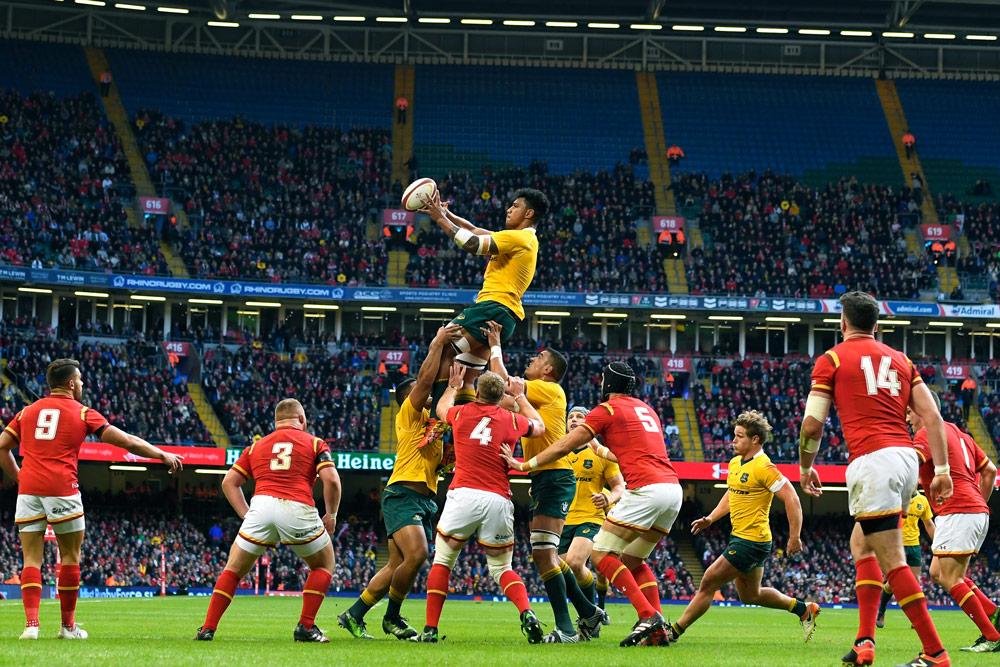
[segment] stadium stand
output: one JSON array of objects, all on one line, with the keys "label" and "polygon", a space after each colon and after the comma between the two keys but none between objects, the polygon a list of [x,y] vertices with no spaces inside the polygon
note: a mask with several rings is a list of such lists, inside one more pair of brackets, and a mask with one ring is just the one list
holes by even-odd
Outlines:
[{"label": "stadium stand", "polygon": [[853,78],[669,72],[656,74],[667,142],[683,145],[686,155],[683,164],[685,171],[704,172],[714,180],[726,173],[770,170],[803,178],[809,171],[818,172],[811,180],[820,184],[850,173],[863,182],[900,183],[900,174],[892,143],[876,91],[870,80]]},{"label": "stadium stand", "polygon": [[97,93],[81,47],[65,44],[2,40],[0,44],[0,59],[5,64],[0,73],[0,89],[14,89],[26,96],[37,93],[50,93],[58,97],[75,97],[85,93]]},{"label": "stadium stand", "polygon": [[[539,188],[549,196],[551,206],[549,216],[539,225],[540,253],[533,287],[549,291],[613,291],[662,292],[667,289],[659,247],[639,244],[636,224],[645,224],[653,206],[653,193],[649,181],[636,178],[632,168],[618,163],[610,170],[594,172],[576,171],[568,175],[551,174],[546,164],[534,162],[526,169],[485,169],[478,176],[468,172],[450,173],[439,183],[443,199],[452,201],[452,210],[481,227],[502,230],[506,211],[518,187]],[[482,258],[462,252],[435,226],[417,236],[407,269],[407,283],[414,286],[473,287],[481,285],[484,262]]]},{"label": "stadium stand", "polygon": [[919,218],[919,208],[906,191],[845,179],[814,189],[792,178],[767,171],[725,176],[711,181],[706,174],[685,174],[672,184],[679,204],[698,211],[702,233],[706,238],[705,248],[692,250],[688,263],[688,283],[692,294],[729,294],[821,298],[834,297],[852,289],[863,289],[884,298],[916,299],[936,282],[932,264],[908,251],[903,228]]},{"label": "stadium stand", "polygon": [[[0,102],[4,122],[0,124],[0,142],[7,158],[0,162],[0,263],[41,268],[55,267],[96,271],[118,271],[150,274],[167,272],[152,226],[130,228],[126,211],[127,199],[135,195],[119,139],[109,126],[94,95],[88,92],[60,98],[51,93],[22,93],[0,87]],[[64,91],[71,87],[69,80],[42,78]]]},{"label": "stadium stand", "polygon": [[29,334],[8,330],[0,335],[0,357],[7,360],[7,369],[29,396],[40,396],[46,393],[45,368],[52,359],[70,357],[80,360],[85,382],[85,402],[105,416],[111,423],[157,444],[211,444],[211,439],[198,417],[187,391],[185,378],[168,365],[167,358],[159,344],[145,343],[140,339],[126,343],[76,342],[65,336],[57,339],[46,333]]},{"label": "stadium stand", "polygon": [[995,302],[1000,301],[1000,205],[996,201],[975,203],[957,200],[952,196],[939,197],[939,209],[945,212],[948,219],[964,234],[968,247],[968,252],[961,254],[956,267],[966,290],[973,289],[985,290],[989,297]]},{"label": "stadium stand", "polygon": [[416,68],[415,124],[414,149],[424,174],[439,177],[451,171],[478,170],[482,164],[501,166],[525,165],[544,154],[553,174],[566,175],[581,169],[589,171],[608,170],[644,140],[634,75],[625,71],[465,66],[424,66]]},{"label": "stadium stand", "polygon": [[296,128],[285,125],[265,125],[238,118],[193,124],[152,111],[138,111],[135,129],[153,180],[163,196],[173,194],[182,203],[193,226],[174,232],[180,253],[192,274],[273,281],[324,282],[354,285],[385,284],[385,250],[381,239],[369,240],[363,230],[369,214],[386,204],[391,146],[387,131],[376,129],[341,129],[316,126]]}]

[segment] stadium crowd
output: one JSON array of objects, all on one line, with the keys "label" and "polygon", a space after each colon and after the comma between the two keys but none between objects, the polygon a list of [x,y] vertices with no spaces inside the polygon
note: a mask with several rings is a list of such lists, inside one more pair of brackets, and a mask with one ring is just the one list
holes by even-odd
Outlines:
[{"label": "stadium crowd", "polygon": [[[550,201],[550,213],[537,227],[540,244],[538,262],[533,286],[544,286],[545,291],[636,292],[666,292],[666,284],[660,251],[656,245],[640,246],[634,222],[648,216],[653,208],[653,188],[649,181],[637,179],[630,168],[619,164],[613,170],[594,173],[580,171],[564,176],[549,174],[544,163],[535,161],[527,169],[511,168],[496,170],[484,168],[481,173],[450,173],[438,183],[443,200],[451,202],[451,209],[480,227],[493,230],[503,229],[506,211],[516,190],[522,187],[534,187],[546,193]],[[445,235],[434,228],[415,235],[416,249],[412,252],[407,270],[407,283],[413,286],[442,287],[477,287],[481,286],[484,259],[459,250]]]},{"label": "stadium crowd", "polygon": [[188,394],[185,377],[171,367],[161,345],[139,341],[119,344],[74,341],[68,338],[57,338],[47,333],[26,334],[10,328],[0,334],[0,359],[7,359],[7,370],[29,396],[43,396],[46,392],[45,369],[53,359],[70,357],[79,360],[84,376],[84,402],[104,415],[111,423],[155,443],[178,444],[210,444],[211,437],[203,425]]},{"label": "stadium crowd", "polygon": [[713,182],[704,174],[681,174],[671,184],[679,206],[698,210],[705,247],[691,250],[687,264],[690,293],[817,298],[835,297],[849,290],[859,289],[887,298],[920,298],[920,292],[937,284],[933,263],[908,251],[904,227],[919,221],[920,209],[910,192],[883,185],[859,184],[856,179],[845,179],[816,188],[769,171],[725,176]]},{"label": "stadium crowd", "polygon": [[975,278],[989,293],[991,299],[995,302],[1000,302],[1000,205],[995,201],[979,203],[978,204],[960,201],[951,196],[942,195],[938,201],[939,210],[944,213],[944,217],[965,234],[969,247],[969,253],[960,256],[957,265],[957,269],[964,282]]},{"label": "stadium crowd", "polygon": [[48,92],[26,95],[0,88],[0,227],[0,263],[37,268],[60,268],[93,271],[116,271],[149,274],[168,272],[153,228],[129,225],[126,210],[134,191],[119,139],[106,120],[97,99],[91,94],[60,98]]},{"label": "stadium crowd", "polygon": [[267,126],[239,119],[206,121],[191,125],[148,109],[135,114],[135,129],[151,174],[161,194],[172,194],[183,206],[192,226],[182,229],[166,228],[192,275],[283,282],[321,282],[346,285],[383,285],[386,281],[386,253],[380,237],[370,241],[363,232],[370,215],[386,205],[391,157],[390,132],[380,129]]}]

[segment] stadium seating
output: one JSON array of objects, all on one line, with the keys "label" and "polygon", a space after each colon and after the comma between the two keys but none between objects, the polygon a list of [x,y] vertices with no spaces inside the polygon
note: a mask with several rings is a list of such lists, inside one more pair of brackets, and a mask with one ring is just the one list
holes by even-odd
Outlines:
[{"label": "stadium seating", "polygon": [[698,211],[702,233],[707,238],[704,250],[694,249],[688,260],[688,284],[692,294],[728,294],[822,298],[835,296],[852,289],[862,289],[883,298],[918,299],[922,290],[931,289],[936,283],[934,265],[908,251],[903,224],[915,221],[920,209],[908,195],[887,186],[863,185],[851,178],[814,189],[792,178],[768,172],[751,172],[710,181],[706,174],[685,174],[674,181],[673,188],[679,204]]},{"label": "stadium seating", "polygon": [[0,42],[0,59],[4,64],[0,76],[0,89],[13,89],[25,96],[36,94],[53,94],[58,97],[77,97],[85,93],[97,93],[81,47],[67,44],[4,40]]},{"label": "stadium seating", "polygon": [[[548,195],[551,206],[549,215],[538,227],[540,253],[533,288],[549,291],[607,291],[666,292],[661,253],[657,246],[644,246],[639,243],[635,225],[645,223],[654,206],[651,183],[636,178],[631,169],[619,163],[609,170],[596,172],[576,171],[569,175],[551,174],[543,163],[532,163],[528,169],[485,170],[479,175],[464,172],[448,174],[440,183],[443,199],[452,201],[451,210],[486,229],[503,229],[506,211],[516,190],[525,186],[538,188]],[[482,281],[483,259],[460,251],[440,230],[434,226],[417,236],[407,269],[407,281],[409,285],[479,287]]]},{"label": "stadium seating", "polygon": [[682,166],[687,171],[705,172],[713,180],[726,173],[771,169],[779,173],[803,177],[808,170],[820,171],[839,163],[839,172],[849,168],[865,182],[899,184],[901,178],[892,143],[872,80],[840,77],[824,77],[668,72],[657,75],[666,142],[681,145],[686,154]]},{"label": "stadium seating", "polygon": [[1000,204],[993,202],[985,202],[974,204],[957,200],[951,196],[941,196],[939,209],[963,232],[968,242],[969,252],[961,256],[956,266],[966,290],[973,289],[985,290],[993,301],[1000,301]]},{"label": "stadium seating", "polygon": [[158,109],[191,125],[207,120],[240,117],[253,122],[268,124],[349,128],[364,127],[389,127],[392,121],[393,71],[391,66],[360,63],[341,63],[241,58],[209,55],[109,49],[106,53],[128,114],[134,115],[141,109]]},{"label": "stadium seating", "polygon": [[204,354],[202,380],[208,397],[235,446],[248,446],[258,437],[273,431],[274,407],[280,399],[293,396],[303,403],[312,433],[325,439],[333,449],[357,451],[378,449],[380,428],[379,409],[383,403],[382,384],[386,378],[374,374],[377,358],[370,349],[345,347],[331,354],[325,347],[297,351],[291,358],[250,344],[231,351],[221,346],[210,350]]},{"label": "stadium seating", "polygon": [[387,131],[375,129],[340,130],[332,127],[311,126],[300,129],[282,125],[269,126],[240,119],[209,121],[193,124],[152,111],[139,111],[136,117],[137,135],[154,181],[163,194],[176,193],[193,225],[177,232],[177,245],[188,269],[197,276],[239,277],[266,281],[343,283],[348,285],[385,284],[385,248],[380,239],[368,241],[363,225],[376,208],[385,207],[391,147]]},{"label": "stadium seating", "polygon": [[551,173],[563,175],[582,169],[587,171],[608,170],[644,140],[635,79],[633,72],[597,70],[464,66],[417,66],[416,75],[414,149],[425,173],[437,177],[454,170],[476,170],[484,164],[500,166],[526,165],[539,156],[545,156]]},{"label": "stadium seating", "polygon": [[[166,273],[166,265],[160,252],[154,228],[129,227],[125,208],[134,192],[120,142],[107,122],[93,93],[77,93],[70,97],[57,97],[50,93],[22,93],[0,87],[0,106],[4,122],[0,124],[0,141],[10,158],[0,161],[0,263],[40,268],[57,267],[81,270],[145,273]],[[63,92],[73,88],[66,79],[64,86],[56,85],[61,79],[40,78]]]},{"label": "stadium seating", "polygon": [[59,339],[40,333],[33,335],[9,331],[0,336],[0,356],[7,359],[9,371],[29,395],[40,396],[46,394],[45,369],[52,359],[70,357],[80,360],[85,386],[84,402],[101,413],[113,424],[157,444],[176,444],[211,445],[211,438],[199,419],[186,387],[185,379],[168,366],[162,347],[157,343],[144,344],[139,340],[126,344],[78,343],[66,337]]}]

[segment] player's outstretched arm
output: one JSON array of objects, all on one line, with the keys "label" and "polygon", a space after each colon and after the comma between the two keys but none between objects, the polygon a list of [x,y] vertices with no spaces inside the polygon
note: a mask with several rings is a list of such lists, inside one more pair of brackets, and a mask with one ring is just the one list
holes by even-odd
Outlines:
[{"label": "player's outstretched arm", "polygon": [[243,519],[250,509],[245,497],[242,487],[247,478],[235,468],[231,468],[224,477],[221,486],[224,495],[240,519]]},{"label": "player's outstretched arm", "polygon": [[934,477],[928,490],[931,501],[940,503],[952,496],[953,488],[948,461],[947,440],[943,420],[929,388],[922,381],[912,387],[910,398],[910,407],[920,418],[926,430],[928,442],[934,465]]},{"label": "player's outstretched arm", "polygon": [[792,484],[787,481],[775,495],[784,503],[789,527],[789,538],[786,547],[786,555],[793,555],[802,551],[802,544],[800,538],[803,514],[800,501]]},{"label": "player's outstretched arm", "polygon": [[11,478],[16,483],[18,482],[20,469],[12,452],[13,448],[17,447],[17,442],[13,436],[5,430],[0,435],[0,469],[2,469],[5,475]]},{"label": "player's outstretched arm", "polygon": [[432,389],[440,364],[441,357],[446,344],[455,342],[463,336],[461,326],[450,324],[439,328],[429,347],[427,355],[421,365],[414,385],[408,398],[410,402],[418,411],[422,409]]},{"label": "player's outstretched arm", "polygon": [[[525,472],[528,472],[548,463],[558,460],[570,452],[583,446],[593,437],[591,431],[582,426],[578,426],[527,462],[517,462],[512,455],[512,451],[509,447],[503,446],[501,455],[512,468]],[[520,402],[523,410],[526,404],[531,405],[525,400]]]},{"label": "player's outstretched arm", "polygon": [[464,377],[466,370],[465,366],[457,362],[452,364],[449,374],[448,386],[438,402],[436,410],[436,416],[442,421],[446,421],[448,413],[454,405],[455,400],[458,390],[464,385]]},{"label": "player's outstretched arm", "polygon": [[503,356],[501,344],[502,325],[492,320],[487,322],[487,327],[480,329],[487,337],[487,341],[490,347],[490,351],[489,370],[495,373],[506,381],[510,377],[503,360]]},{"label": "player's outstretched arm", "polygon": [[513,397],[519,413],[529,420],[530,424],[530,430],[526,435],[530,437],[539,437],[545,433],[546,429],[544,422],[535,408],[528,400],[526,396],[525,379],[516,377],[508,377],[508,383],[507,390]]},{"label": "player's outstretched arm", "polygon": [[325,513],[323,517],[323,522],[328,532],[332,537],[335,532],[337,516],[341,499],[342,491],[341,481],[338,472],[333,465],[322,467],[318,474],[323,486],[323,490]]},{"label": "player's outstretched arm", "polygon": [[114,426],[109,425],[103,431],[100,436],[103,442],[117,446],[139,456],[162,461],[168,468],[169,474],[183,469],[183,457],[178,455],[166,452],[137,436],[128,433]]},{"label": "player's outstretched arm", "polygon": [[462,249],[471,254],[484,255],[495,255],[500,253],[496,243],[490,236],[491,232],[477,227],[468,221],[452,213],[441,203],[439,193],[436,193],[433,199],[426,202],[424,207],[420,210],[425,213]]},{"label": "player's outstretched arm", "polygon": [[692,522],[691,529],[692,534],[696,535],[705,530],[717,521],[724,517],[729,515],[730,509],[730,504],[729,491],[727,490],[715,508],[707,515]]}]

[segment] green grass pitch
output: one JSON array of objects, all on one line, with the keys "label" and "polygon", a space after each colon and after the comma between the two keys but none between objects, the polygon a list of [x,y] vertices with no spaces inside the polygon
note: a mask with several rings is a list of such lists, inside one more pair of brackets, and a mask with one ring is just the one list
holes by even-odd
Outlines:
[{"label": "green grass pitch", "polygon": [[[653,647],[619,648],[617,644],[635,620],[632,608],[621,604],[608,605],[612,623],[596,641],[578,645],[528,645],[520,632],[515,608],[509,603],[450,601],[445,606],[440,629],[448,638],[438,645],[413,645],[382,636],[380,624],[384,606],[374,608],[367,619],[375,641],[354,640],[336,625],[336,615],[351,604],[348,598],[327,598],[316,621],[331,637],[330,645],[296,644],[290,639],[301,606],[297,598],[238,597],[223,619],[214,643],[192,641],[209,602],[207,598],[175,598],[135,600],[84,600],[79,603],[78,621],[90,634],[88,641],[56,641],[59,618],[58,602],[44,601],[41,610],[41,640],[23,643],[17,639],[24,623],[20,601],[0,601],[0,664],[52,667],[90,665],[256,665],[304,667],[314,663],[341,665],[476,665],[586,667],[590,665],[695,665],[699,667],[757,665],[840,665],[839,657],[849,648],[856,625],[856,610],[823,610],[814,639],[805,645],[796,619],[786,613],[766,609],[715,607],[684,635],[680,643],[669,648]],[[970,620],[958,611],[932,612],[954,665],[1000,663],[1000,658],[962,653],[957,649],[970,643],[979,634]],[[886,628],[878,633],[877,664],[892,665],[913,659],[919,646],[901,611],[889,611]],[[424,601],[411,599],[403,608],[415,626],[423,621]],[[551,623],[551,612],[545,603],[535,607],[544,623]],[[677,617],[683,607],[667,604],[665,614]]]}]

